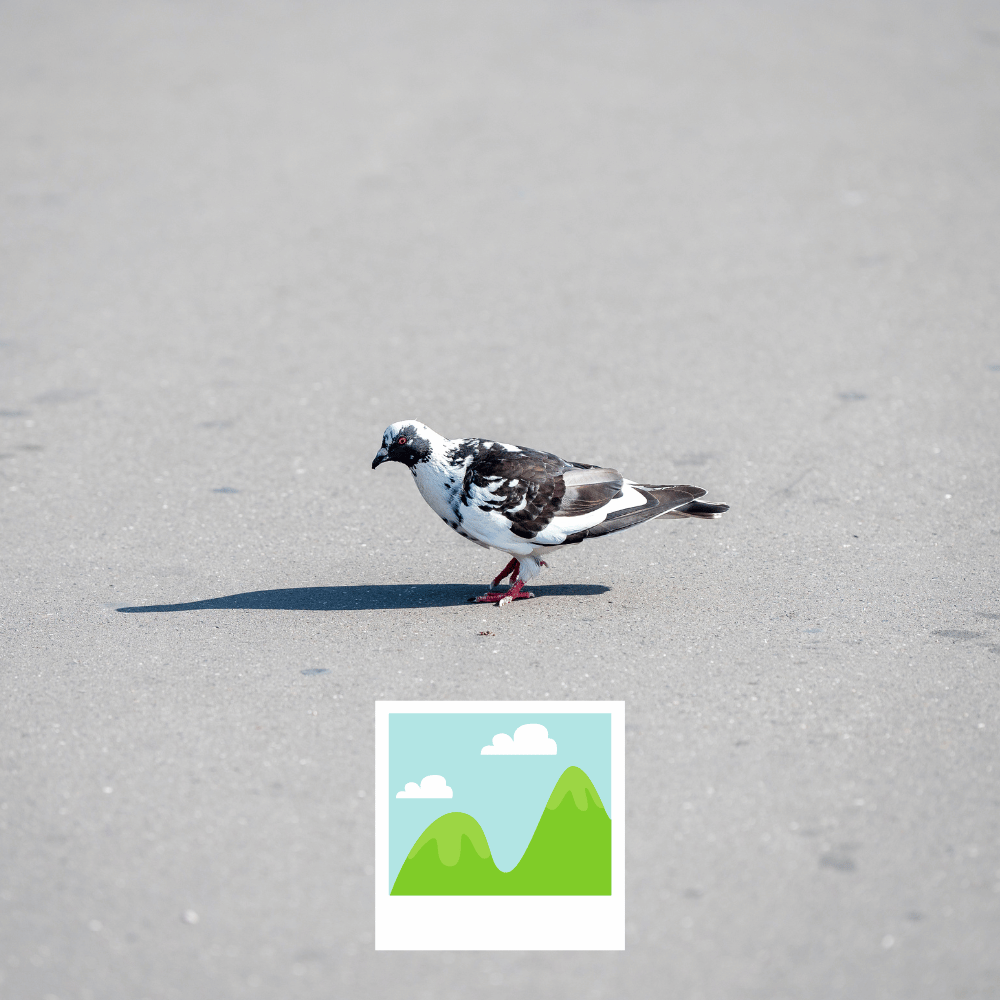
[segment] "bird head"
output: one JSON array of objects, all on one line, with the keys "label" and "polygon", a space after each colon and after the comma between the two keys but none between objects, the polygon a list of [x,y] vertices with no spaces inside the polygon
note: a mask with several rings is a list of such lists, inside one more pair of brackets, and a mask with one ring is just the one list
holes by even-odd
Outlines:
[{"label": "bird head", "polygon": [[389,425],[383,435],[382,444],[372,463],[373,470],[385,462],[392,461],[399,462],[412,469],[418,463],[427,459],[432,451],[431,439],[438,436],[418,420],[405,420]]}]

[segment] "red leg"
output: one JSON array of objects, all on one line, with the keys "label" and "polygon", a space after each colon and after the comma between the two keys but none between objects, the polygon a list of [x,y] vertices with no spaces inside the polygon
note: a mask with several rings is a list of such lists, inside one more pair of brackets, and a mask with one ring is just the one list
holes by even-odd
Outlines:
[{"label": "red leg", "polygon": [[495,588],[504,580],[509,576],[513,579],[515,579],[520,565],[516,558],[512,558],[497,577],[492,581],[491,588]]},{"label": "red leg", "polygon": [[504,592],[489,592],[474,599],[476,603],[497,603],[500,607],[519,599],[527,599],[535,596],[532,592],[523,590],[524,583],[519,577],[515,576],[508,591]]}]

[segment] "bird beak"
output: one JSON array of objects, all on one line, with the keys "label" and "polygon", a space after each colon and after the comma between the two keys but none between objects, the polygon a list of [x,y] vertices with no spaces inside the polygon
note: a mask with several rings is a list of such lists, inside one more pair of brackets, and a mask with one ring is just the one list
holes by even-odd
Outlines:
[{"label": "bird beak", "polygon": [[383,463],[388,460],[388,449],[385,447],[381,447],[377,453],[372,463],[372,468],[373,470]]}]

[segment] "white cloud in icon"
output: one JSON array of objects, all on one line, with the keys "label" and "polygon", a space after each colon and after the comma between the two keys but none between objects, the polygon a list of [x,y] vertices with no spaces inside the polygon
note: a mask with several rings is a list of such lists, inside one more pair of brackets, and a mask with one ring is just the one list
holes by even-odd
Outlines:
[{"label": "white cloud in icon", "polygon": [[407,782],[403,791],[396,792],[396,799],[436,799],[453,797],[453,789],[447,785],[445,777],[438,775],[428,775],[423,778],[419,785],[414,782]]},{"label": "white cloud in icon", "polygon": [[484,746],[481,751],[481,755],[555,755],[557,751],[556,741],[548,736],[547,728],[540,724],[533,723],[520,726],[515,731],[513,737],[505,733],[495,734],[491,745]]}]

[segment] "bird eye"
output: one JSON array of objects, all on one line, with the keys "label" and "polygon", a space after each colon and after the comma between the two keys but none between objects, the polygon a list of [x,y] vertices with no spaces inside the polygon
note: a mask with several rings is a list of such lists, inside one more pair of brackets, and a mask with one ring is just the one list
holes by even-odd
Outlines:
[{"label": "bird eye", "polygon": [[407,444],[407,439],[405,436],[401,436],[397,439],[397,443],[403,445]]}]

